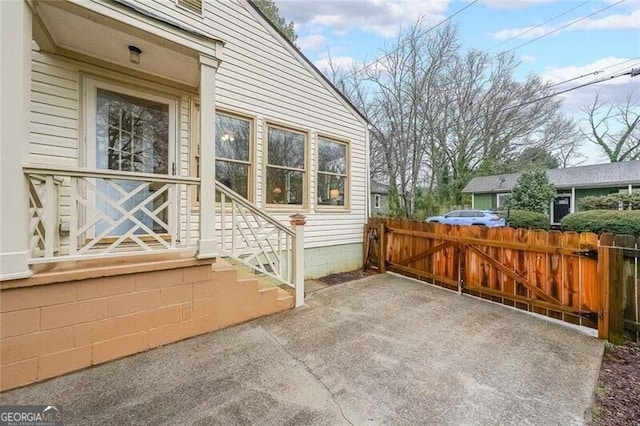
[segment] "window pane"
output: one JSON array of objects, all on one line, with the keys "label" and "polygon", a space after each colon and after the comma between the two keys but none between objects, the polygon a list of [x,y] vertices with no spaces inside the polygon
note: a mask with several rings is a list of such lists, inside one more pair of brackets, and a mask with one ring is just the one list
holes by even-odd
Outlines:
[{"label": "window pane", "polygon": [[268,164],[301,169],[305,169],[305,137],[301,134],[277,128],[268,128]]},{"label": "window pane", "polygon": [[216,179],[223,184],[245,198],[248,198],[248,177],[249,165],[234,163],[220,160],[216,160]]},{"label": "window pane", "polygon": [[97,154],[96,160],[98,168],[126,171],[168,174],[169,127],[169,105],[104,90],[98,88],[96,124]]},{"label": "window pane", "polygon": [[303,205],[303,184],[304,174],[303,172],[278,169],[268,167],[266,179],[266,199],[268,204],[290,204]]},{"label": "window pane", "polygon": [[245,161],[249,161],[250,142],[251,130],[251,123],[247,120],[224,115],[216,114],[216,157]]},{"label": "window pane", "polygon": [[344,195],[345,183],[346,179],[342,177],[330,175],[318,174],[317,193],[318,201],[318,205],[331,205],[344,206],[345,199]]},{"label": "window pane", "polygon": [[345,144],[319,139],[319,149],[318,170],[338,174],[346,174],[347,148]]}]

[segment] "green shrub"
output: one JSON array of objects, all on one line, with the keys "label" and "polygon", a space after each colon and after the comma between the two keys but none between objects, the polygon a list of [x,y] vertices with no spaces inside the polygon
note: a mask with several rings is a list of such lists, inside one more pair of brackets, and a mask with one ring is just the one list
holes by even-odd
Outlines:
[{"label": "green shrub", "polygon": [[549,203],[553,199],[556,192],[553,185],[549,181],[545,170],[537,169],[523,171],[512,190],[509,200],[510,206],[515,210],[524,210],[533,212],[544,213],[548,210]]},{"label": "green shrub", "polygon": [[625,211],[609,210],[589,210],[575,213],[565,216],[560,223],[563,230],[579,232],[609,233],[618,234],[626,234],[640,236],[640,210]]},{"label": "green shrub", "polygon": [[589,196],[582,198],[578,201],[578,208],[580,211],[593,210],[618,210],[621,203],[624,210],[628,210],[630,206],[632,210],[640,210],[640,193],[630,194],[623,194],[613,194],[602,196]]},{"label": "green shrub", "polygon": [[550,223],[549,218],[546,214],[521,210],[510,210],[507,217],[507,211],[499,212],[500,216],[505,218],[507,222],[507,225],[515,228],[538,229],[548,230],[550,227]]}]

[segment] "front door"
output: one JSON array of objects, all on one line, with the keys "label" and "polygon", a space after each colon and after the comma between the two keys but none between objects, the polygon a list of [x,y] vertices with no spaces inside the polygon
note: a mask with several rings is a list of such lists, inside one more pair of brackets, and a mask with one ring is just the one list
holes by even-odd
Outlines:
[{"label": "front door", "polygon": [[553,223],[560,223],[563,218],[570,213],[571,201],[571,195],[560,195],[555,197],[553,204]]},{"label": "front door", "polygon": [[[101,82],[91,81],[88,85],[88,115],[89,163],[98,169],[166,175],[173,171],[175,136],[175,101]],[[168,208],[161,207],[167,205],[168,191],[153,195],[160,186],[143,180],[113,179],[101,179],[96,181],[95,207],[98,213],[106,215],[105,219],[96,221],[94,236],[107,237],[117,237],[125,235],[163,234],[168,232]]]}]

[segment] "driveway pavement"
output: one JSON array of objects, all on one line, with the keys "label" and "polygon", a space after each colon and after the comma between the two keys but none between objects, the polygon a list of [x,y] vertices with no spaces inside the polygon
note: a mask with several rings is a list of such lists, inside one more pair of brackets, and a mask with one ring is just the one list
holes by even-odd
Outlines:
[{"label": "driveway pavement", "polygon": [[514,310],[391,275],[379,275],[321,290],[308,295],[305,307],[191,339],[0,395],[0,404],[61,404],[68,424],[256,424],[263,425],[348,424],[503,424],[562,425],[581,424],[591,401],[604,346],[600,342],[577,331]]}]

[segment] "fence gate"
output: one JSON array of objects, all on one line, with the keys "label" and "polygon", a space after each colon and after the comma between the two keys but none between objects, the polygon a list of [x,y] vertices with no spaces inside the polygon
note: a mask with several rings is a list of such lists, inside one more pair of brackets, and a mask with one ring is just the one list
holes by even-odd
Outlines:
[{"label": "fence gate", "polygon": [[450,289],[579,325],[599,329],[600,337],[609,338],[608,331],[612,326],[622,328],[622,317],[618,318],[617,311],[612,313],[610,307],[623,299],[612,292],[609,283],[617,280],[622,282],[622,251],[599,246],[598,237],[594,234],[563,233],[556,231],[535,231],[507,228],[461,227],[431,223],[386,219],[371,219],[368,226],[369,232],[375,228],[375,249],[370,244],[368,254],[374,252],[377,256],[367,256],[368,261],[382,271],[386,269],[423,280]]}]

